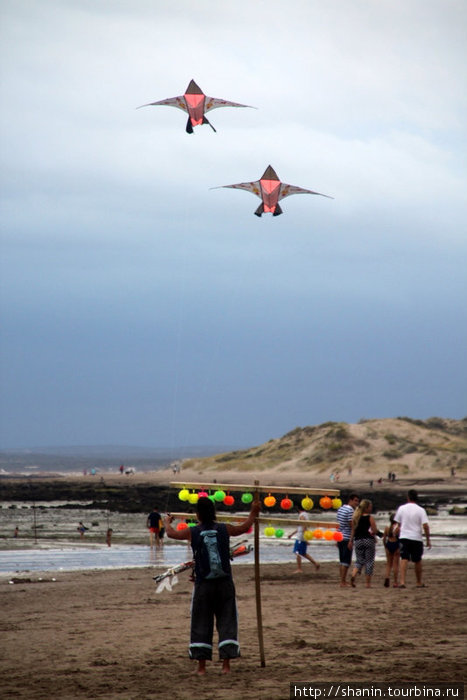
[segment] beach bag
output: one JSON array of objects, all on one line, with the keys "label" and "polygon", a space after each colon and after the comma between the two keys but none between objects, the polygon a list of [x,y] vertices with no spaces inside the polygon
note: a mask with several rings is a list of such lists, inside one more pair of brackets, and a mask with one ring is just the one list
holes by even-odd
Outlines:
[{"label": "beach bag", "polygon": [[218,537],[218,533],[217,529],[203,530],[199,534],[199,544],[197,553],[200,575],[205,579],[217,579],[229,576],[223,569],[219,550]]}]

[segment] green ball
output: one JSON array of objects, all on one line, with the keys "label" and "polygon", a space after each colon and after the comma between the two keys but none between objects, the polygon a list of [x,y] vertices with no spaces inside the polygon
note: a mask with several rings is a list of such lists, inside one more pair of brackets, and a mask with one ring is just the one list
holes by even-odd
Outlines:
[{"label": "green ball", "polygon": [[220,502],[221,502],[225,499],[226,495],[224,491],[222,490],[218,490],[214,493],[214,497],[215,501]]},{"label": "green ball", "polygon": [[250,504],[253,500],[253,495],[250,493],[243,493],[241,497],[241,499],[242,503],[246,504]]},{"label": "green ball", "polygon": [[279,528],[275,530],[275,537],[277,538],[279,538],[283,537],[284,533],[284,530],[280,528]]}]

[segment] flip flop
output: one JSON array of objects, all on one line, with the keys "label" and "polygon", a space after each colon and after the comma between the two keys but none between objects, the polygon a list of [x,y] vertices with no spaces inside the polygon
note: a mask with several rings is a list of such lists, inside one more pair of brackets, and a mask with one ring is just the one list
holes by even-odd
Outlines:
[{"label": "flip flop", "polygon": [[397,586],[402,589],[406,589],[406,585],[405,584],[401,584],[403,585]]},{"label": "flip flop", "polygon": [[420,584],[422,585],[417,585],[416,588],[424,588],[428,587],[424,584]]}]

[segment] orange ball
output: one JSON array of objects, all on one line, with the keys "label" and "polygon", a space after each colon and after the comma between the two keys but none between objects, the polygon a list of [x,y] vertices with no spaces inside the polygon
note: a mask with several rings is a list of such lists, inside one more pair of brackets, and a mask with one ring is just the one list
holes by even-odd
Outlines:
[{"label": "orange ball", "polygon": [[179,531],[181,531],[188,528],[188,526],[186,522],[179,522],[176,529]]},{"label": "orange ball", "polygon": [[329,541],[333,539],[333,532],[330,530],[325,530],[324,533],[324,539],[327,539],[325,540]]},{"label": "orange ball", "polygon": [[273,507],[276,503],[276,499],[274,496],[268,495],[268,496],[264,498],[264,502],[265,506],[269,507]]},{"label": "orange ball", "polygon": [[321,498],[319,503],[320,503],[321,508],[326,509],[330,509],[332,506],[332,501],[330,497],[326,496],[325,496]]},{"label": "orange ball", "polygon": [[319,528],[315,530],[313,534],[314,538],[318,539],[322,539],[323,537],[323,531]]}]

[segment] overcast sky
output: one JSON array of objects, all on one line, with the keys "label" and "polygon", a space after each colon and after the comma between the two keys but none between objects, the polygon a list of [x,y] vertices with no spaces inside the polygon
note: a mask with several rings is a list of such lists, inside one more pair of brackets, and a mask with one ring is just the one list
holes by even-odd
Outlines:
[{"label": "overcast sky", "polygon": [[[2,178],[0,447],[113,444],[155,446],[259,444],[301,425],[395,416],[460,418],[467,414],[466,49],[467,4],[462,0],[238,0],[229,3],[210,0],[1,0],[1,170]],[[192,77],[208,95],[251,105],[258,109],[218,109],[208,115],[218,133],[203,125],[185,134],[186,115],[170,107],[135,107],[183,93]],[[270,163],[283,181],[333,196],[333,200],[304,194],[283,200],[281,217],[252,215],[260,201],[249,192],[212,187],[258,179]]]}]

